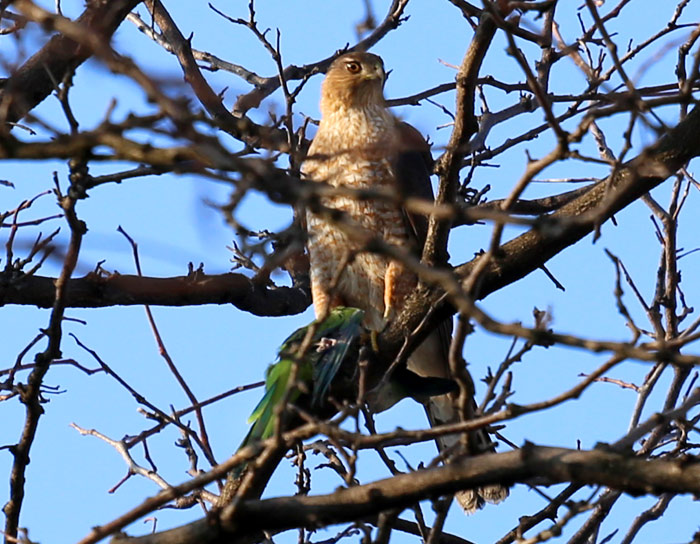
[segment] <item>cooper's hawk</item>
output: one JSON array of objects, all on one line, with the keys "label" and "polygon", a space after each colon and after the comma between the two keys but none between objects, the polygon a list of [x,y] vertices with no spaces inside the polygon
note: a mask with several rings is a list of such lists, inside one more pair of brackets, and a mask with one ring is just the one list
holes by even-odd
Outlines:
[{"label": "cooper's hawk", "polygon": [[[302,168],[304,177],[338,188],[383,189],[397,196],[415,196],[433,199],[429,176],[431,162],[429,146],[415,128],[397,120],[385,107],[383,89],[386,76],[381,58],[369,53],[350,53],[337,58],[328,70],[321,92],[321,122]],[[358,199],[356,195],[323,197],[321,205],[344,214],[307,212],[308,244],[313,302],[317,317],[323,317],[329,309],[340,305],[361,308],[365,313],[365,326],[379,332],[400,308],[404,300],[417,283],[416,277],[398,261],[368,250],[362,236],[357,236],[357,229],[380,236],[390,244],[419,251],[425,239],[427,222],[425,217],[410,214],[389,199]],[[449,320],[417,348],[408,361],[408,369],[422,376],[449,377],[448,352],[451,324]],[[465,511],[471,512],[482,506],[485,501],[498,502],[508,496],[505,488],[495,485],[461,492],[457,496]],[[459,421],[452,396],[447,394],[430,398],[425,404],[431,425]],[[473,453],[490,449],[488,435],[482,432],[470,437],[469,443]],[[455,435],[442,437],[438,442],[440,449],[454,451],[459,441]]]}]

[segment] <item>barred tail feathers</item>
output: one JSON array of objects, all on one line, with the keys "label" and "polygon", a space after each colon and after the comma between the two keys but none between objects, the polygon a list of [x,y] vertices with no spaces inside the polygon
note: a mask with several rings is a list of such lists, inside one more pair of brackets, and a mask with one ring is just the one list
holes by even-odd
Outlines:
[{"label": "barred tail feathers", "polygon": [[[441,347],[442,340],[438,334],[433,333],[417,348],[409,359],[407,368],[412,371],[422,376],[449,377],[449,366],[446,355],[446,350]],[[495,504],[504,500],[509,494],[508,488],[498,484],[492,484],[473,489],[461,490],[455,494],[456,499],[466,514],[471,514],[484,506],[486,502]],[[423,403],[431,426],[458,422],[459,418],[452,395],[447,394],[430,397]],[[494,446],[486,430],[480,429],[470,434],[470,449],[474,454],[483,453],[494,450]],[[436,439],[438,450],[449,457],[451,452],[458,452],[460,438],[458,434],[440,436]],[[477,405],[473,403],[474,411]]]}]

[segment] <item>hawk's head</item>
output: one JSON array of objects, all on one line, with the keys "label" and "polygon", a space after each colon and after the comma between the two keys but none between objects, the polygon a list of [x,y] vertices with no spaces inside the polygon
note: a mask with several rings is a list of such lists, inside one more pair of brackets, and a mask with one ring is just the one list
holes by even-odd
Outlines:
[{"label": "hawk's head", "polygon": [[386,76],[382,59],[376,55],[364,52],[354,52],[338,57],[331,65],[322,86],[321,99],[321,109],[323,114],[343,108],[364,108],[375,105],[384,106],[383,88]]}]

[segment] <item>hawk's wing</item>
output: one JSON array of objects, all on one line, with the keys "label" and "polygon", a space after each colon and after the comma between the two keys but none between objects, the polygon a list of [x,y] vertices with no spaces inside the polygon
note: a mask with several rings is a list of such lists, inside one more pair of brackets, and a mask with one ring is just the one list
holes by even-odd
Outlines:
[{"label": "hawk's wing", "polygon": [[[433,163],[430,147],[417,130],[407,123],[399,122],[397,125],[399,145],[395,167],[397,186],[403,197],[415,197],[433,201],[434,197],[430,180]],[[446,319],[420,344],[409,358],[407,368],[421,376],[430,376],[450,379],[449,356],[449,349],[452,331],[452,319]],[[465,512],[470,513],[483,506],[485,501],[498,503],[508,495],[507,489],[498,485],[490,485],[475,489],[459,491],[455,496]],[[429,397],[424,403],[425,409],[432,426],[460,421],[450,394]],[[427,216],[411,213],[404,209],[404,215],[407,232],[415,237],[417,249],[422,250],[427,236],[428,220]],[[470,434],[469,445],[474,455],[492,449],[490,438],[485,431],[480,430]],[[454,435],[448,435],[437,439],[438,450],[447,453],[458,445],[460,439]],[[474,417],[477,403],[472,399],[467,408],[469,416]]]},{"label": "hawk's wing", "polygon": [[[430,179],[433,163],[430,147],[418,130],[406,123],[400,121],[397,125],[399,145],[395,166],[396,178],[398,189],[403,197],[414,197],[432,201],[434,197]],[[428,225],[428,218],[423,215],[403,211],[408,232],[414,235],[418,249],[422,250],[427,235]]]},{"label": "hawk's wing", "polygon": [[[430,146],[419,131],[409,124],[404,122],[397,122],[399,149],[397,155],[395,168],[397,185],[403,197],[414,197],[433,202],[434,198],[430,177],[434,163],[431,153]],[[404,215],[407,231],[414,236],[420,255],[427,236],[428,224],[428,219],[425,215],[412,213],[404,209]],[[452,320],[445,320],[438,328],[440,351],[435,362],[440,365],[446,364],[447,360],[452,330]],[[432,375],[445,377],[449,374],[444,368]]]}]

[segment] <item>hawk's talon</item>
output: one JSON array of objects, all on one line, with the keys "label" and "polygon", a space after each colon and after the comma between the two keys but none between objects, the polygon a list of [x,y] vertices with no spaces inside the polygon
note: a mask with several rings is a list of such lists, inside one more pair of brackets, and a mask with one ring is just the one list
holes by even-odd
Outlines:
[{"label": "hawk's talon", "polygon": [[385,309],[383,316],[384,323],[384,327],[382,328],[386,328],[386,327],[390,321],[394,318],[396,313],[394,310],[391,306],[387,306]]},{"label": "hawk's talon", "polygon": [[372,349],[375,353],[379,353],[378,334],[379,336],[380,331],[373,330],[371,331],[370,332],[370,342]]}]

